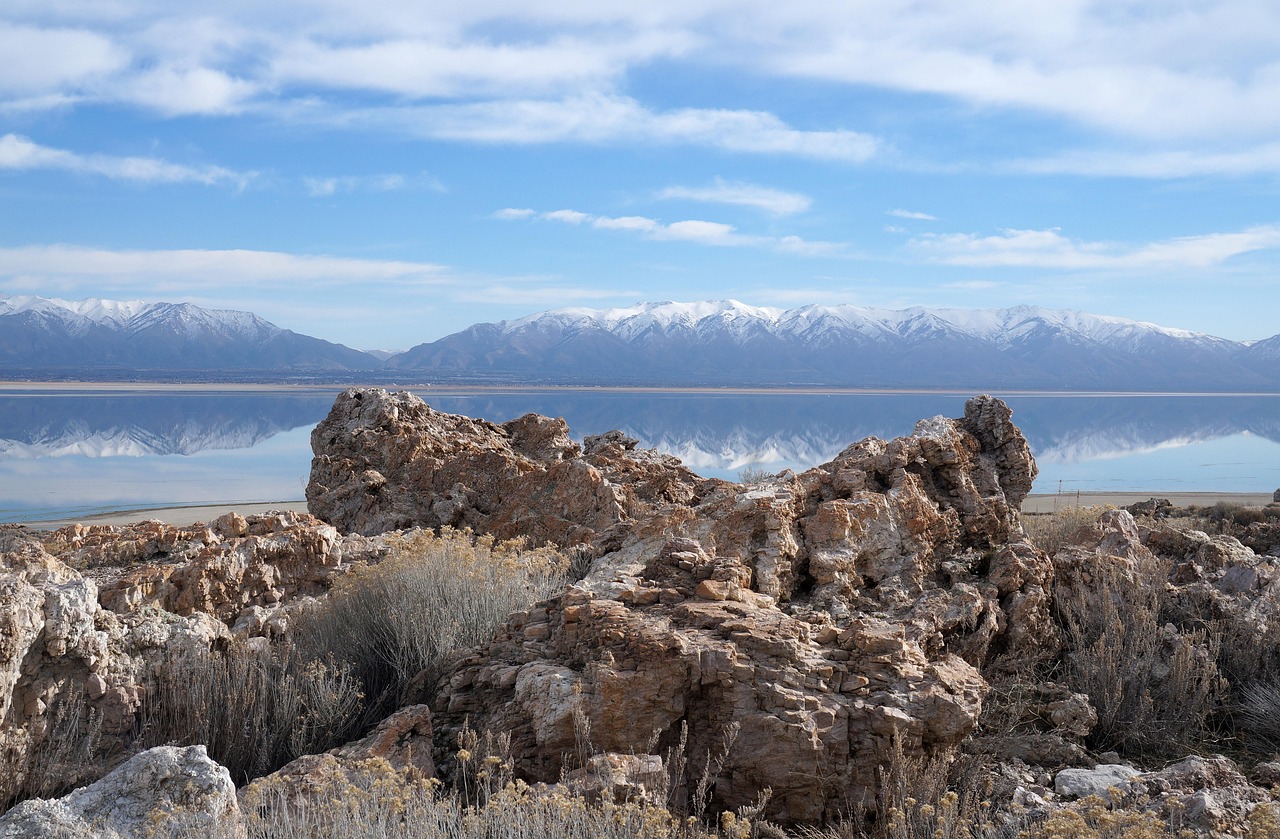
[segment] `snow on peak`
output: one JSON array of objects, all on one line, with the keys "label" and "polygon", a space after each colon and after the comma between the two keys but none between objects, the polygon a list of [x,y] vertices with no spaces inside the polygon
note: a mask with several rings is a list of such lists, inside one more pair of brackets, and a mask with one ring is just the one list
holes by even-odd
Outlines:
[{"label": "snow on peak", "polygon": [[24,296],[0,296],[0,314],[15,314],[25,311],[38,311],[60,315],[67,313],[97,323],[122,324],[147,309],[151,304],[138,300],[120,301],[91,298],[78,301],[70,301],[57,298],[48,298],[32,295]]},{"label": "snow on peak", "polygon": [[71,322],[82,329],[93,323],[133,333],[161,324],[192,335],[208,329],[239,334],[270,332],[279,329],[251,313],[233,310],[204,309],[188,303],[150,303],[138,300],[120,301],[95,298],[74,301],[36,296],[0,296],[0,315],[16,314],[27,311],[41,312]]},{"label": "snow on peak", "polygon": [[819,341],[839,333],[855,333],[878,340],[892,336],[917,339],[946,334],[1002,343],[1045,329],[1064,331],[1093,342],[1108,342],[1148,334],[1159,334],[1173,338],[1200,341],[1218,341],[1211,336],[1113,316],[1096,315],[1073,310],[1055,310],[1025,305],[1000,309],[968,309],[913,307],[898,310],[850,305],[811,305],[789,309],[751,306],[732,299],[719,301],[638,303],[633,306],[601,309],[574,307],[556,309],[497,324],[503,333],[532,329],[602,329],[629,341],[656,332],[715,330],[741,334],[761,330],[782,337]]}]

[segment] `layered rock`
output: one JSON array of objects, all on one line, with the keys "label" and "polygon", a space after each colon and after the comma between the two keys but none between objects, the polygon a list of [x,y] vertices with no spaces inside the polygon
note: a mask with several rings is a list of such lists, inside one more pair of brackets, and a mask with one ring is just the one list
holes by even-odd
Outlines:
[{"label": "layered rock", "polygon": [[[462,724],[511,733],[517,771],[526,778],[554,782],[566,768],[564,756],[587,751],[630,754],[673,749],[686,730],[688,766],[705,766],[708,754],[722,757],[712,785],[717,805],[737,808],[771,787],[771,817],[816,822],[854,800],[874,801],[877,769],[896,738],[909,755],[953,747],[974,729],[987,687],[978,667],[1033,662],[1057,649],[1046,594],[1052,566],[1024,539],[1017,511],[1035,476],[1035,464],[1004,403],[984,396],[968,403],[965,418],[923,420],[911,437],[888,442],[868,437],[823,466],[748,486],[695,479],[676,463],[616,434],[589,439],[583,453],[571,444],[561,421],[529,417],[501,426],[439,414],[407,394],[348,390],[314,435],[310,509],[340,528],[368,532],[410,524],[470,526],[478,531],[588,545],[597,557],[588,576],[560,596],[514,616],[491,644],[457,664],[443,679],[433,700],[438,744],[451,744]],[[681,780],[690,795],[698,780],[692,772]]]}]

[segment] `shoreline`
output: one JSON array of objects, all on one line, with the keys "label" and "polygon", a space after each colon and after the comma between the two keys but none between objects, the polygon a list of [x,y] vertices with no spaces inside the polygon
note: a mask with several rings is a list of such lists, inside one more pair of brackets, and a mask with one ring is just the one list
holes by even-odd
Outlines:
[{"label": "shoreline", "polygon": [[[147,520],[158,520],[170,525],[186,527],[198,522],[206,523],[229,512],[235,512],[245,516],[263,514],[274,511],[307,512],[307,502],[299,500],[239,504],[231,503],[151,508],[104,512],[91,515],[12,523],[36,530],[52,530],[73,524],[92,525],[122,525]],[[1080,507],[1106,506],[1121,507],[1155,498],[1168,499],[1175,507],[1198,506],[1211,506],[1218,503],[1262,507],[1272,503],[1272,493],[1224,492],[1140,492],[1083,491],[1059,494],[1030,494],[1020,507],[1023,514],[1038,515]]]},{"label": "shoreline", "polygon": [[1277,397],[1280,391],[1141,391],[952,388],[848,387],[815,385],[737,386],[690,385],[678,386],[638,385],[578,385],[522,383],[484,384],[431,383],[424,384],[293,382],[271,383],[261,382],[184,382],[38,381],[0,380],[0,393],[30,391],[53,394],[59,391],[72,393],[183,392],[259,392],[282,391],[338,393],[348,388],[377,387],[389,390],[449,394],[484,393],[590,392],[601,393],[661,393],[743,395],[841,395],[941,395],[963,397],[984,393],[996,396],[1056,397],[1069,398],[1146,397]]}]

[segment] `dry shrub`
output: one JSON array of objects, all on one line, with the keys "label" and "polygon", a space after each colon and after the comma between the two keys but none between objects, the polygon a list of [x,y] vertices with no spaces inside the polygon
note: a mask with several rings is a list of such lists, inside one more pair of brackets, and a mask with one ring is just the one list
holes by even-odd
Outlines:
[{"label": "dry shrub", "polygon": [[1111,508],[1106,506],[1067,506],[1052,513],[1026,513],[1021,516],[1023,527],[1032,543],[1051,556],[1066,546],[1077,542],[1082,531],[1091,528],[1102,513]]},{"label": "dry shrub", "polygon": [[1280,677],[1273,676],[1271,679],[1250,684],[1239,692],[1236,709],[1236,722],[1242,730],[1245,742],[1263,754],[1280,753]]},{"label": "dry shrub", "polygon": [[1025,823],[1016,834],[1016,839],[1191,839],[1196,835],[1190,831],[1179,829],[1167,823],[1157,814],[1148,810],[1112,805],[1099,796],[1088,796],[1071,806],[1053,810],[1045,819],[1030,823]]},{"label": "dry shrub", "polygon": [[1213,738],[1206,725],[1225,695],[1226,686],[1216,667],[1217,639],[1202,630],[1180,630],[1162,620],[1168,569],[1162,560],[1136,570],[1132,575],[1098,565],[1092,584],[1056,590],[1055,601],[1068,641],[1061,679],[1073,690],[1087,694],[1098,713],[1098,723],[1089,739],[1094,748],[1157,758],[1178,756],[1201,748]]},{"label": "dry shrub", "polygon": [[450,653],[487,642],[509,615],[557,592],[566,585],[569,561],[550,547],[525,550],[523,540],[502,541],[446,528],[438,537],[427,531],[414,531],[397,538],[386,560],[354,571],[338,582],[328,597],[300,620],[297,636],[313,657],[328,657],[348,663],[362,683],[369,702],[370,719],[380,719],[400,704],[408,684],[426,670],[429,678]]},{"label": "dry shrub", "polygon": [[159,745],[206,745],[210,756],[229,770],[234,781],[241,783],[274,771],[296,757],[326,750],[347,741],[357,728],[363,703],[359,684],[348,667],[306,658],[286,643],[281,649],[258,651],[243,643],[233,643],[224,651],[209,651],[160,666],[140,714],[141,726],[140,745],[144,748]]},{"label": "dry shrub", "polygon": [[82,692],[78,690],[64,690],[56,695],[46,710],[44,734],[28,731],[31,740],[22,744],[15,736],[0,752],[0,814],[24,800],[34,798],[55,798],[96,777],[89,775],[99,750],[101,716],[88,708]]},{"label": "dry shrub", "polygon": [[[641,836],[656,839],[710,839],[717,835],[672,814],[664,808],[633,803],[590,802],[555,788],[537,792],[517,780],[494,792],[482,806],[467,806],[457,791],[444,795],[433,782],[406,781],[382,761],[368,761],[356,783],[345,772],[329,778],[308,778],[312,793],[303,801],[286,785],[263,783],[251,789],[242,802],[246,810],[250,839],[634,839]],[[730,830],[719,832],[720,839],[753,839],[753,826],[747,819],[730,819]]]}]

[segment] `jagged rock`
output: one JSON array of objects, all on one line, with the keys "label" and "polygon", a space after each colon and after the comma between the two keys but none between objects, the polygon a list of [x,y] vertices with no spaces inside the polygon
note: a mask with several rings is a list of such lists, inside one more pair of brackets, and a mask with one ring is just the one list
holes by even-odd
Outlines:
[{"label": "jagged rock", "polygon": [[569,437],[565,421],[530,414],[502,425],[434,411],[408,392],[390,393],[381,389],[349,389],[339,396],[329,414],[312,433],[313,462],[306,492],[308,510],[343,531],[369,535],[416,526],[469,528],[504,538],[523,536],[536,545],[549,541],[562,545],[586,542],[633,516],[652,499],[690,501],[705,482],[670,457],[653,454],[638,460],[624,439],[605,436],[594,440],[587,456]]},{"label": "jagged rock", "polygon": [[241,839],[247,835],[233,785],[227,770],[208,758],[204,746],[159,747],[138,754],[98,781],[57,800],[30,800],[17,805],[0,818],[0,839],[31,839],[35,837],[59,837],[63,839],[133,839],[140,836],[173,837],[198,835],[212,839]]},{"label": "jagged rock", "polygon": [[976,667],[1027,664],[1054,653],[1059,642],[1047,609],[1052,566],[1023,536],[1017,510],[1035,475],[1034,462],[1004,403],[986,396],[970,401],[961,420],[925,419],[911,437],[887,442],[872,437],[854,444],[830,463],[797,476],[788,472],[749,487],[696,479],[671,458],[637,450],[635,442],[617,433],[591,438],[580,455],[561,421],[528,417],[502,426],[436,413],[409,394],[348,390],[314,434],[310,509],[342,529],[368,533],[409,524],[469,526],[480,532],[590,545],[597,557],[587,578],[561,595],[513,617],[492,642],[445,673],[433,704],[437,744],[452,744],[462,724],[511,733],[516,771],[529,780],[558,781],[587,723],[594,751],[641,755],[656,735],[658,751],[673,747],[687,724],[690,766],[703,766],[728,731],[737,731],[713,785],[719,806],[748,805],[765,786],[774,790],[768,816],[791,821],[816,821],[854,800],[873,800],[877,770],[896,738],[910,755],[954,746],[973,730],[987,687]]}]

